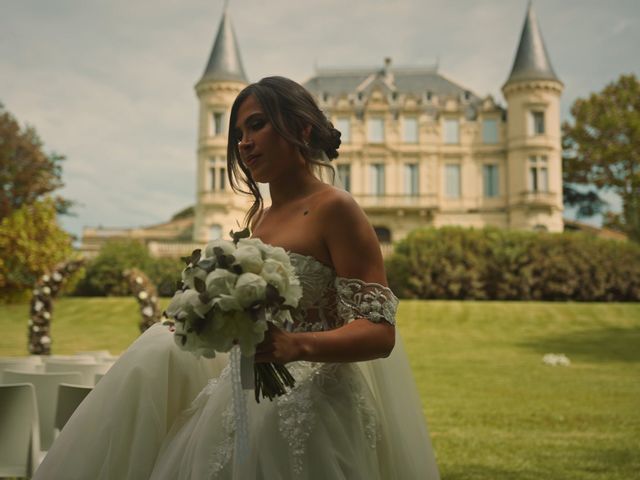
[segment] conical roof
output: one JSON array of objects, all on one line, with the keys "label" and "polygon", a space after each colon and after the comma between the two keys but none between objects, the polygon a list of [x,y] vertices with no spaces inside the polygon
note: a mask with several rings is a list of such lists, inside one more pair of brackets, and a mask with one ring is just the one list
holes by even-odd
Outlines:
[{"label": "conical roof", "polygon": [[225,7],[220,23],[213,47],[206,67],[201,80],[234,81],[238,81],[248,83],[247,77],[243,66],[235,33],[228,14]]},{"label": "conical roof", "polygon": [[540,31],[535,13],[530,2],[528,8],[518,48],[510,75],[506,83],[510,83],[515,81],[536,80],[559,80],[553,69]]}]

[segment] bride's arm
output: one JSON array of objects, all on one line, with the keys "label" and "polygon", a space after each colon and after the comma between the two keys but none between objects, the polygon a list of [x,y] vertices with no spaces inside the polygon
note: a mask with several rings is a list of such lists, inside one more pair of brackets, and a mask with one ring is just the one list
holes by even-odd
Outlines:
[{"label": "bride's arm", "polygon": [[[282,331],[273,326],[270,330],[269,335],[271,341],[263,343],[256,354],[256,361],[284,363],[297,360],[324,362],[351,362],[368,360],[388,356],[393,348],[395,341],[395,327],[384,321],[376,323],[364,318],[357,318],[348,324],[334,330],[322,332],[301,332],[291,333]],[[383,260],[375,232],[361,208],[348,193],[336,190],[317,210],[317,220],[322,227],[324,242],[328,249],[338,277],[358,279],[387,286]]]}]

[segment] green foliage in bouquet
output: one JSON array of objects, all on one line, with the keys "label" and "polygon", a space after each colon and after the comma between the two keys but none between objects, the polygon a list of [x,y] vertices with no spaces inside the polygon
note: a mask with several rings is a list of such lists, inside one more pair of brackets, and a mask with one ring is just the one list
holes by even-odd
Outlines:
[{"label": "green foliage in bouquet", "polygon": [[640,301],[640,246],[631,242],[601,239],[581,233],[552,233],[505,230],[492,227],[481,229],[469,229],[461,227],[444,227],[439,229],[429,228],[415,230],[397,244],[393,255],[386,259],[386,270],[390,287],[401,298],[428,299],[525,300],[565,301]]}]

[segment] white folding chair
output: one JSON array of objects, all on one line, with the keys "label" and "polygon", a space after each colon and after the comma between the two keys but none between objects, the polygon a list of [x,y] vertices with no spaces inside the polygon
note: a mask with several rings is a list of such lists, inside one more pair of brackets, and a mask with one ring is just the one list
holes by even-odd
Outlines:
[{"label": "white folding chair", "polygon": [[6,370],[11,370],[31,372],[44,372],[44,365],[32,362],[33,361],[23,360],[29,357],[15,357],[15,360],[8,360],[0,359],[0,384],[5,383],[3,379],[3,372]]},{"label": "white folding chair", "polygon": [[26,383],[12,384],[0,385],[0,477],[30,477],[38,466],[40,458],[40,449],[39,426],[37,404],[34,385]]},{"label": "white folding chair", "polygon": [[77,384],[81,383],[81,373],[36,373],[5,370],[4,375],[4,379],[6,383],[30,383],[34,385],[37,402],[39,423],[40,439],[40,448],[45,451],[49,449],[54,439],[54,423],[58,392],[58,385],[62,383]]},{"label": "white folding chair", "polygon": [[95,384],[95,374],[100,373],[106,373],[109,367],[103,364],[94,362],[90,363],[73,363],[48,361],[45,366],[45,372],[50,373],[77,372],[81,374],[82,380],[77,384],[93,387]]},{"label": "white folding chair", "polygon": [[61,431],[68,420],[83,400],[91,391],[93,387],[63,383],[58,386],[58,396],[54,426],[57,431]]},{"label": "white folding chair", "polygon": [[51,362],[55,362],[59,363],[63,362],[70,363],[88,363],[95,362],[94,356],[86,355],[51,355],[49,356],[43,356],[42,360],[44,364]]},{"label": "white folding chair", "polygon": [[110,358],[112,357],[111,353],[107,350],[96,350],[94,351],[80,351],[76,352],[75,356],[90,356],[96,360],[97,361],[99,361],[104,358]]}]

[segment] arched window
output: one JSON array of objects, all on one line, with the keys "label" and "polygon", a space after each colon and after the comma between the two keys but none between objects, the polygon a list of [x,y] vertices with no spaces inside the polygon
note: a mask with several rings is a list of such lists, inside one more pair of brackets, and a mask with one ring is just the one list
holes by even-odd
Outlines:
[{"label": "arched window", "polygon": [[391,233],[389,229],[385,227],[374,227],[374,229],[380,243],[391,243]]},{"label": "arched window", "polygon": [[222,236],[222,229],[221,225],[215,224],[209,228],[209,241],[220,239]]},{"label": "arched window", "polygon": [[539,232],[548,232],[548,227],[542,224],[538,224],[533,227],[533,229],[534,231]]}]

